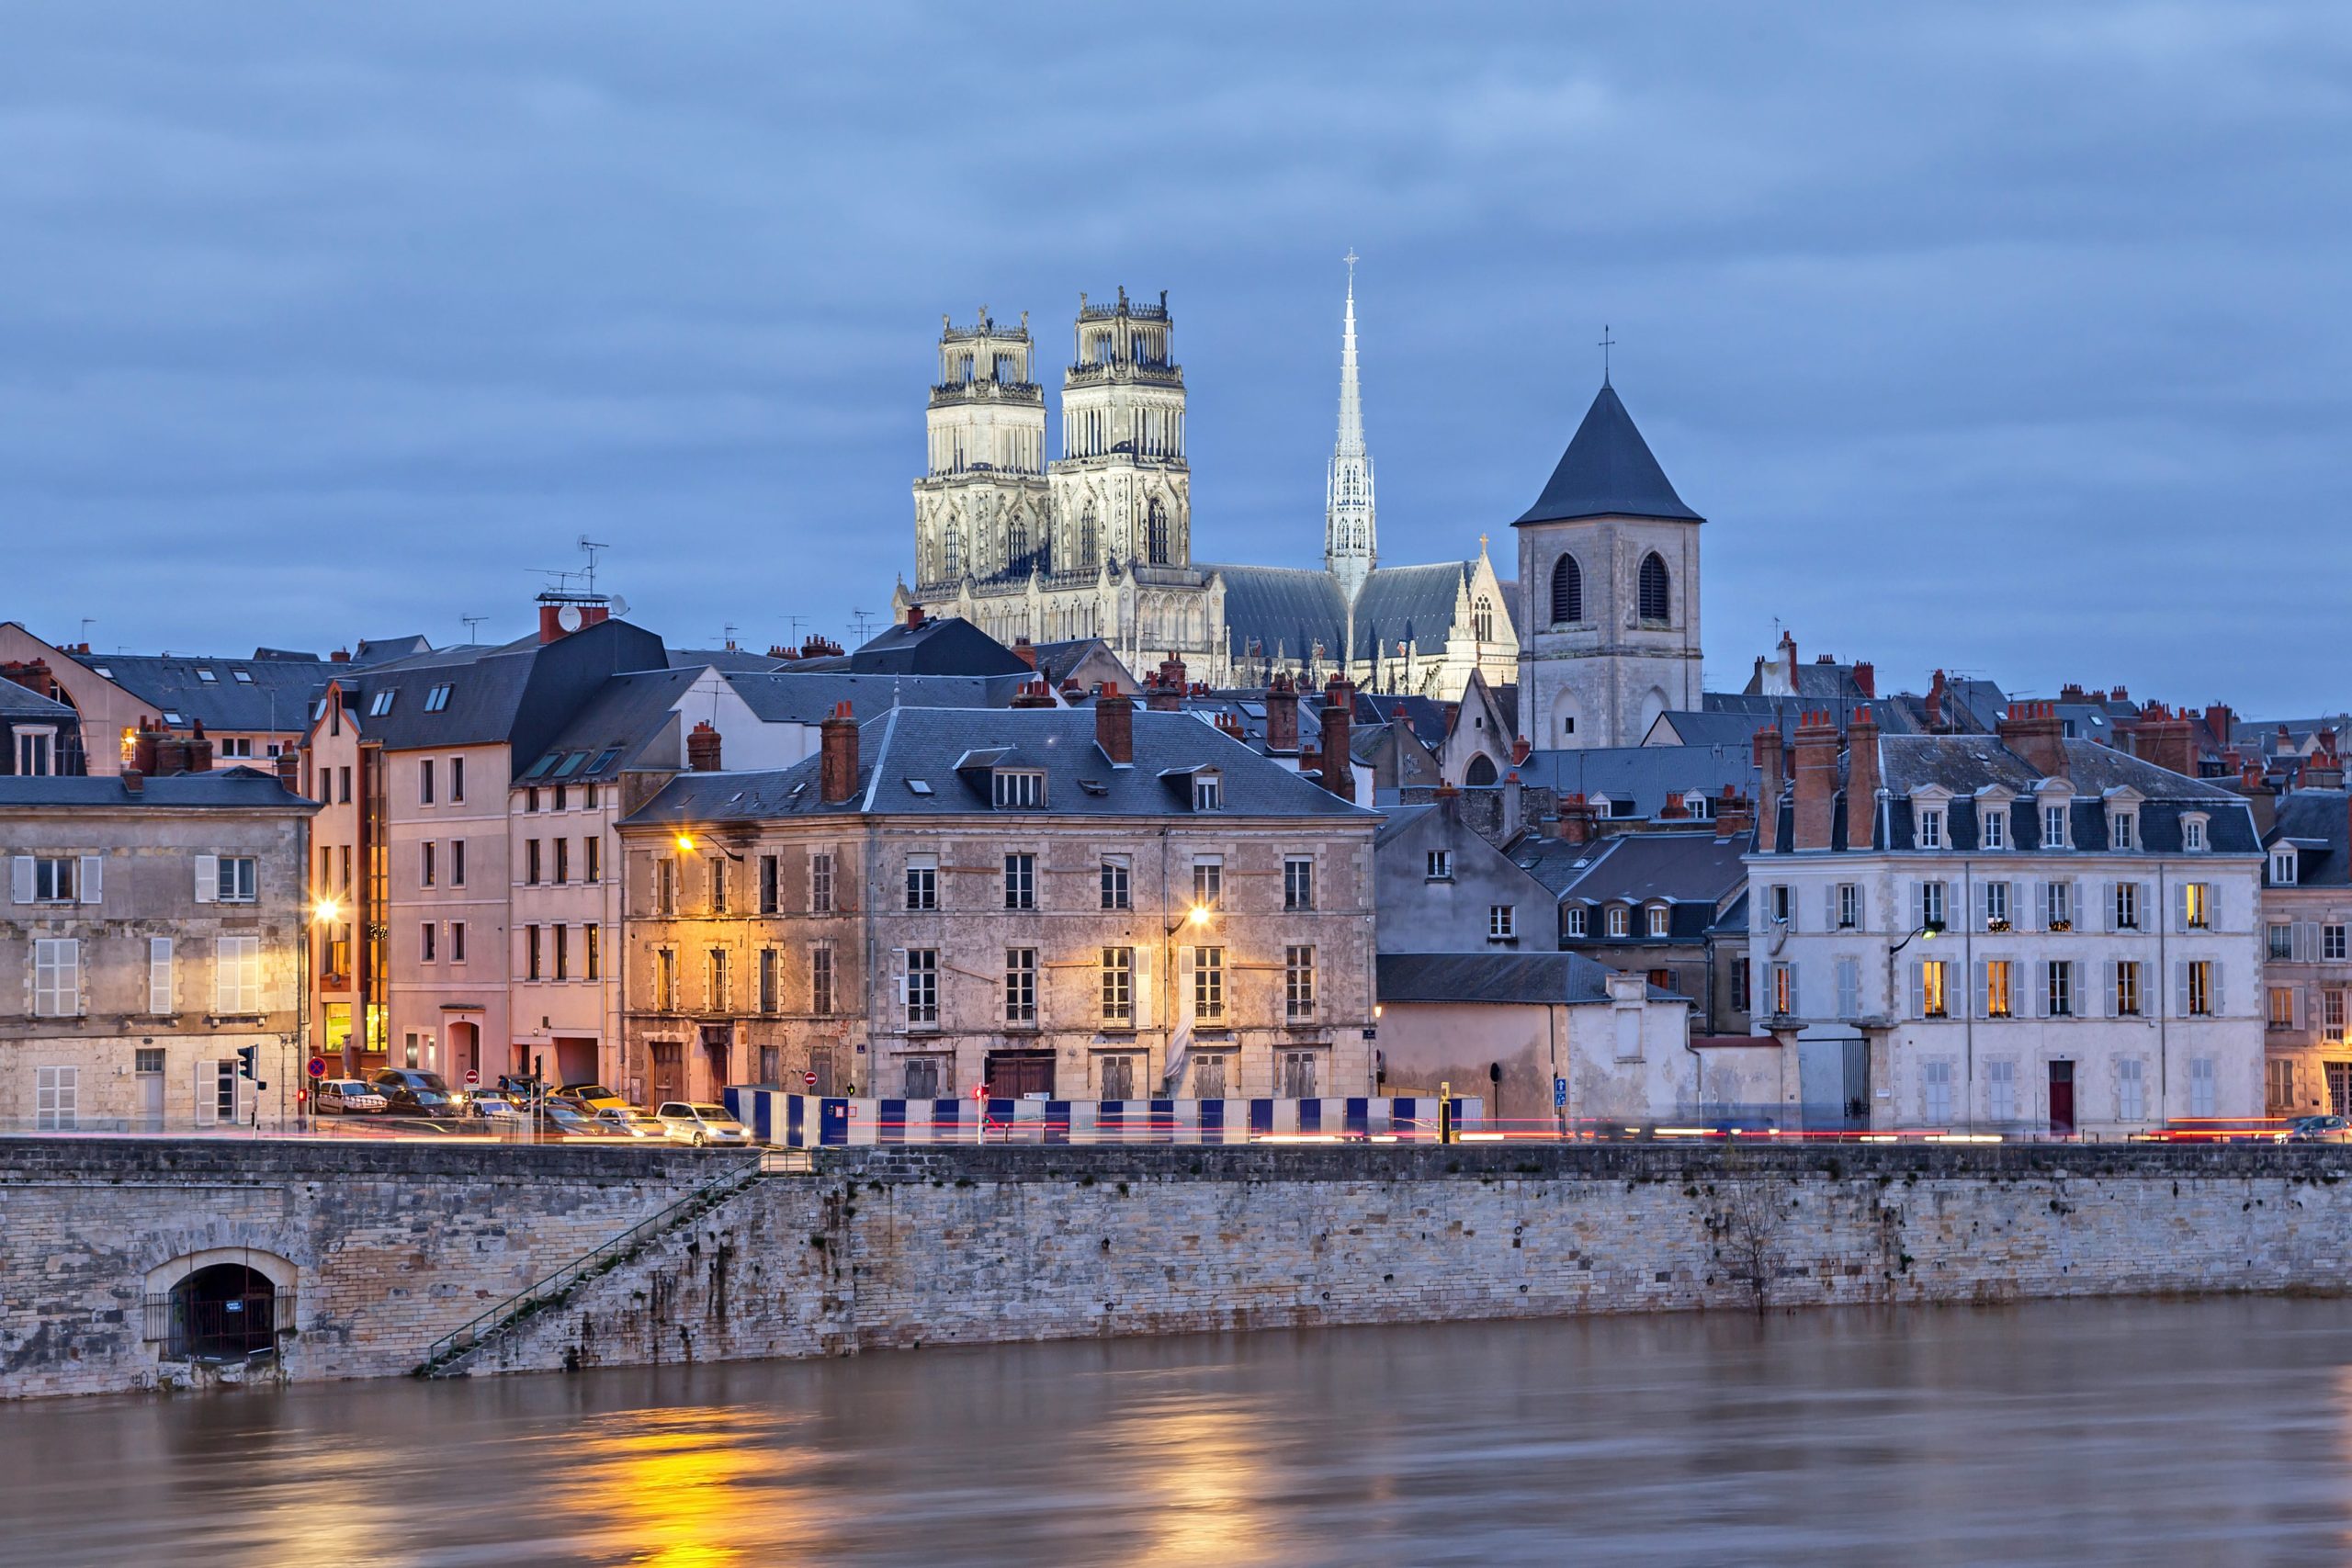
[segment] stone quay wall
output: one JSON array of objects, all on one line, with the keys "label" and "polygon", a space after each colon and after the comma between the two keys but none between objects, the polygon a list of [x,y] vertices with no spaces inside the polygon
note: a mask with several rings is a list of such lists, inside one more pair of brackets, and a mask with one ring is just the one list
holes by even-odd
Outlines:
[{"label": "stone quay wall", "polygon": [[[813,1175],[764,1176],[483,1347],[463,1367],[471,1373],[847,1353],[940,1344],[1322,1325],[1860,1303],[2002,1303],[2043,1297],[2234,1292],[2339,1293],[2352,1288],[2352,1150],[2297,1148],[1840,1146],[1772,1152],[1667,1146],[1469,1146],[908,1148],[833,1151]],[[183,1375],[141,1343],[133,1302],[141,1274],[186,1250],[232,1245],[278,1248],[300,1269],[299,1326],[279,1374],[299,1379],[402,1373],[441,1333],[672,1201],[721,1166],[687,1151],[179,1144],[93,1141],[0,1145],[0,1395],[149,1387]]]}]

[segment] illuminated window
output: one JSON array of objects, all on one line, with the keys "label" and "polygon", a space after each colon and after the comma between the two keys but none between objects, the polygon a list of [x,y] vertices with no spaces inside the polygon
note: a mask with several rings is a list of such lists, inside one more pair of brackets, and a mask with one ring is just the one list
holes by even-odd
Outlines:
[{"label": "illuminated window", "polygon": [[2005,1019],[2013,1016],[2013,964],[2008,959],[1985,960],[1980,966],[1980,991],[1983,1016],[1988,1019]]},{"label": "illuminated window", "polygon": [[1925,1019],[1941,1019],[1949,1016],[1949,962],[1944,960],[1926,960],[1919,964],[1918,1015]]},{"label": "illuminated window", "polygon": [[1204,1021],[1221,1021],[1225,1014],[1224,951],[1222,947],[1203,946],[1194,948],[1194,1010],[1196,1019]]},{"label": "illuminated window", "polygon": [[2112,969],[2109,997],[2109,1011],[2115,1017],[2136,1017],[2142,1014],[2142,972],[2139,961],[2125,960],[2116,962]]},{"label": "illuminated window", "polygon": [[2181,909],[2184,928],[2189,930],[2208,930],[2211,928],[2212,897],[2211,884],[2189,883],[2181,886]]}]

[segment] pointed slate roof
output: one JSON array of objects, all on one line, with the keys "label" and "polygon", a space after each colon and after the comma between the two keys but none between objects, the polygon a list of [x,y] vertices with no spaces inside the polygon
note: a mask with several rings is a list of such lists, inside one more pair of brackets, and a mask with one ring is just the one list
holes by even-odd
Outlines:
[{"label": "pointed slate roof", "polygon": [[1611,387],[1605,381],[1536,502],[1513,525],[1611,515],[1695,521],[1703,520],[1682,502]]}]

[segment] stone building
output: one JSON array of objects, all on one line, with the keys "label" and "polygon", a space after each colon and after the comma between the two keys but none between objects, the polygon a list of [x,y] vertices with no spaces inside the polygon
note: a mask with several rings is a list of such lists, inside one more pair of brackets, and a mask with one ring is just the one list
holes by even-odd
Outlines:
[{"label": "stone building", "polygon": [[[286,1119],[300,1082],[306,829],[314,805],[288,792],[273,773],[240,767],[153,777],[132,767],[103,777],[0,776],[0,858],[9,866],[9,900],[0,913],[0,1125],[22,1128],[188,1128]],[[255,1082],[239,1077],[239,1049],[259,1045],[259,1077],[272,1086],[256,1106]]]},{"label": "stone building", "polygon": [[32,686],[0,677],[0,775],[75,775],[86,773],[78,716],[74,708],[38,688],[49,685],[37,672],[19,670],[37,684]]},{"label": "stone building", "polygon": [[1519,534],[1519,711],[1522,735],[1539,750],[1638,746],[1660,713],[1701,707],[1700,515],[1682,502],[1606,378],[1539,499],[1512,525]]},{"label": "stone building", "polygon": [[2159,1126],[2171,1118],[2256,1117],[2263,1108],[2259,922],[2264,857],[2248,805],[2223,784],[2186,777],[2097,742],[2064,739],[2050,703],[2014,705],[1995,736],[1881,735],[1863,708],[1844,734],[1818,713],[1797,728],[1789,778],[1777,728],[1758,733],[1762,789],[1756,849],[1747,859],[1755,1023],[1796,1047],[1807,1115],[1888,1127],[1984,1125],[2116,1137]]},{"label": "stone building", "polygon": [[1375,840],[1376,897],[1380,915],[1378,951],[1388,953],[1555,952],[1560,946],[1553,892],[1464,819],[1461,793],[1445,786],[1430,802],[1388,807]]},{"label": "stone building", "polygon": [[845,712],[825,724],[820,756],[783,771],[682,775],[625,822],[629,1076],[643,1074],[650,1099],[707,1097],[728,1082],[759,1081],[914,1097],[1042,1092],[1077,1098],[1368,1093],[1373,973],[1372,834],[1378,818],[1189,713],[1136,711],[1127,696],[1106,694],[1086,710],[1021,705],[1002,713],[900,708],[861,726]]},{"label": "stone building", "polygon": [[894,616],[902,623],[921,613],[972,622],[1007,645],[1100,637],[1131,671],[1177,660],[1211,686],[1263,686],[1279,671],[1317,688],[1336,674],[1370,692],[1458,696],[1474,670],[1498,682],[1512,679],[1520,659],[1510,593],[1485,556],[1423,566],[1379,568],[1373,469],[1363,421],[1351,265],[1343,316],[1339,426],[1327,473],[1323,570],[1209,564],[1194,560],[1183,370],[1174,358],[1168,301],[1079,302],[1072,362],[1063,375],[1059,457],[1046,460],[1046,411],[1025,313],[1014,328],[981,313],[969,328],[944,322],[926,418],[927,469],[915,482],[915,583],[894,593]]},{"label": "stone building", "polygon": [[2275,822],[2265,837],[2264,884],[2261,894],[2267,1111],[2275,1117],[2328,1113],[2352,1116],[2352,1027],[2347,1027],[2347,1007],[2352,1005],[2352,950],[2347,950],[2347,930],[2352,930],[2352,824],[2347,818],[2347,793],[2341,785],[2296,789],[2277,798]]}]

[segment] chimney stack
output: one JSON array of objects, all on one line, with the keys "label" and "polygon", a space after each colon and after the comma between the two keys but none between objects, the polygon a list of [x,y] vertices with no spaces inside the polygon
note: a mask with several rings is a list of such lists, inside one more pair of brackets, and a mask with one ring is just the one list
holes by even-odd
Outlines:
[{"label": "chimney stack", "polygon": [[1564,842],[1573,845],[1583,845],[1592,840],[1595,829],[1595,809],[1581,792],[1577,792],[1561,798],[1557,807],[1559,836]]},{"label": "chimney stack", "polygon": [[124,768],[119,775],[122,787],[127,794],[134,797],[141,795],[143,789],[143,774],[138,768]]},{"label": "chimney stack", "polygon": [[824,804],[837,804],[850,800],[856,793],[860,768],[858,728],[849,700],[839,701],[831,716],[820,723],[820,797]]},{"label": "chimney stack", "polygon": [[1782,739],[1776,722],[1757,731],[1753,744],[1754,757],[1760,777],[1757,820],[1759,826],[1758,849],[1770,853],[1778,848],[1779,807],[1785,788]]},{"label": "chimney stack", "polygon": [[204,773],[211,771],[213,766],[213,743],[205,734],[202,722],[198,720],[194,723],[187,743],[187,770],[191,773]]},{"label": "chimney stack", "polygon": [[1277,753],[1296,752],[1299,748],[1299,706],[1294,684],[1287,672],[1274,674],[1265,697],[1266,717],[1265,740],[1269,750]]},{"label": "chimney stack", "polygon": [[1847,738],[1847,836],[1849,848],[1870,848],[1875,843],[1876,799],[1881,784],[1878,728],[1872,709],[1861,705],[1850,717]]},{"label": "chimney stack", "polygon": [[1794,734],[1794,808],[1792,847],[1799,852],[1831,849],[1835,798],[1838,785],[1838,766],[1839,734],[1826,709],[1804,712]]},{"label": "chimney stack", "polygon": [[1353,803],[1355,793],[1350,737],[1353,703],[1353,690],[1349,682],[1334,676],[1326,688],[1326,703],[1321,715],[1322,783],[1326,788],[1341,799]]},{"label": "chimney stack", "polygon": [[1037,666],[1037,653],[1035,646],[1026,636],[1020,636],[1010,651],[1034,671]]},{"label": "chimney stack", "polygon": [[1008,705],[1012,708],[1021,709],[1052,708],[1058,706],[1048,681],[1042,678],[1024,682]]},{"label": "chimney stack", "polygon": [[275,770],[281,786],[290,793],[300,794],[301,753],[299,749],[288,747],[275,759]]},{"label": "chimney stack", "polygon": [[335,663],[349,663],[351,659],[351,654],[348,649],[336,649],[330,656],[330,661]]},{"label": "chimney stack", "polygon": [[688,771],[699,773],[713,773],[722,771],[721,762],[722,739],[718,731],[707,721],[698,721],[687,737],[685,749]]},{"label": "chimney stack", "polygon": [[908,630],[911,630],[921,627],[924,623],[924,611],[920,602],[909,604],[904,625]]},{"label": "chimney stack", "polygon": [[1715,811],[1716,837],[1727,840],[1739,838],[1751,830],[1754,821],[1753,807],[1745,797],[1738,795],[1735,787],[1727,784]]},{"label": "chimney stack", "polygon": [[1943,704],[1947,691],[1945,672],[1939,669],[1933,672],[1930,688],[1924,701],[1926,728],[1930,733],[1947,733],[1947,723],[1943,712]]},{"label": "chimney stack", "polygon": [[2052,702],[2010,703],[2005,716],[1996,723],[1996,733],[2002,743],[2023,759],[2041,777],[2064,777],[2068,768],[2064,747],[2062,727]]},{"label": "chimney stack", "polygon": [[1856,685],[1861,695],[1867,699],[1875,699],[1874,663],[1861,660],[1853,666],[1852,675]]},{"label": "chimney stack", "polygon": [[1514,769],[1505,774],[1501,789],[1503,840],[1507,842],[1518,834],[1523,823],[1523,787],[1519,773]]},{"label": "chimney stack", "polygon": [[1147,677],[1147,707],[1149,712],[1182,712],[1186,687],[1184,668],[1181,661],[1167,659],[1161,662],[1156,676]]},{"label": "chimney stack", "polygon": [[1111,762],[1117,766],[1133,765],[1133,722],[1134,705],[1131,698],[1120,694],[1114,682],[1105,682],[1094,705],[1098,745]]},{"label": "chimney stack", "polygon": [[[573,603],[550,602],[543,597],[539,604],[539,626],[538,641],[543,645],[556,641],[566,636],[608,619],[610,611],[607,604],[581,602]],[[576,624],[568,628],[562,624],[562,617],[568,611],[575,615]]]}]

